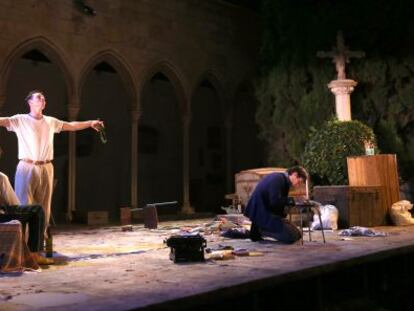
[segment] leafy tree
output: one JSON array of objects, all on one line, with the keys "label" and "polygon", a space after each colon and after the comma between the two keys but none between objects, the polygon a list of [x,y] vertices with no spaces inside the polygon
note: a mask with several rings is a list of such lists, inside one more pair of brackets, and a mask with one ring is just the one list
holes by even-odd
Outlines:
[{"label": "leafy tree", "polygon": [[301,162],[310,131],[317,131],[334,116],[334,95],[330,93],[327,84],[336,77],[334,65],[328,59],[318,59],[316,55],[318,50],[329,50],[334,46],[337,30],[343,30],[345,43],[352,50],[365,50],[366,58],[359,60],[351,60],[346,69],[348,78],[359,82],[351,97],[353,120],[360,120],[374,130],[380,150],[385,153],[396,153],[400,169],[400,175],[406,180],[413,179],[414,163],[414,57],[414,21],[411,17],[413,10],[414,2],[404,1],[372,0],[355,0],[341,1],[321,0],[315,1],[293,0],[262,0],[261,17],[263,31],[262,36],[260,76],[256,85],[256,94],[260,104],[256,116],[261,132],[261,137],[266,142],[269,165],[286,166]]},{"label": "leafy tree", "polygon": [[365,143],[369,143],[377,150],[376,138],[371,128],[359,121],[350,121],[344,122],[333,119],[325,123],[322,127],[317,130],[312,127],[310,137],[307,143],[301,160],[311,176],[313,181],[319,184],[341,185],[348,184],[347,171],[347,156],[357,156],[365,154]]}]

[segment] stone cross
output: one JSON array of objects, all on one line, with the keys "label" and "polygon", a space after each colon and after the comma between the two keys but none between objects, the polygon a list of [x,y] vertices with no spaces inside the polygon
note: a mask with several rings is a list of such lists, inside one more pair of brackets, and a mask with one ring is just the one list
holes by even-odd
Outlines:
[{"label": "stone cross", "polygon": [[365,53],[362,51],[350,51],[347,46],[345,46],[344,40],[343,36],[342,31],[338,31],[337,38],[336,47],[333,47],[332,51],[324,52],[326,51],[318,51],[317,56],[321,58],[333,58],[332,62],[335,63],[337,74],[337,80],[345,80],[346,76],[345,67],[346,63],[349,63],[351,57],[356,58],[361,58],[365,56]]}]

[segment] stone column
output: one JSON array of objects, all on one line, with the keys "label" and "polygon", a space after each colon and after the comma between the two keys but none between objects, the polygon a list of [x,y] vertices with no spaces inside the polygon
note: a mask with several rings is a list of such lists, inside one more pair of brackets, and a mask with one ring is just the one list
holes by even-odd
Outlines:
[{"label": "stone column", "polygon": [[0,113],[4,112],[3,111],[3,107],[5,103],[6,99],[6,95],[4,94],[0,94]]},{"label": "stone column", "polygon": [[341,80],[334,80],[329,83],[328,86],[331,91],[335,96],[336,110],[336,115],[339,121],[351,121],[351,106],[350,95],[353,91],[357,84],[357,82],[353,80],[349,79],[343,79]]},{"label": "stone column", "polygon": [[180,211],[184,214],[193,214],[195,210],[191,207],[190,200],[189,190],[190,170],[190,141],[189,137],[190,127],[190,121],[191,117],[187,114],[182,117],[183,141],[183,205]]},{"label": "stone column", "polygon": [[[6,99],[6,95],[1,93],[0,94],[0,116],[4,115],[3,114],[3,109]],[[2,135],[0,131],[0,133],[0,138]]]},{"label": "stone column", "polygon": [[139,119],[141,114],[140,111],[133,110],[130,112],[131,120],[131,177],[131,208],[138,208],[137,180],[138,182],[138,133]]},{"label": "stone column", "polygon": [[233,183],[232,162],[232,156],[233,144],[232,135],[233,121],[231,116],[230,116],[226,118],[225,127],[225,148],[226,156],[225,154],[226,160],[225,165],[227,166],[225,167],[226,173],[226,192],[228,193],[232,193],[233,191],[232,186],[233,188]]},{"label": "stone column", "polygon": [[[72,213],[76,210],[76,132],[68,132],[69,137],[68,146],[68,204],[67,208],[66,219],[70,222],[72,221],[73,217]],[[79,101],[77,100],[71,100],[68,109],[68,116],[70,122],[76,120],[80,109]]]}]

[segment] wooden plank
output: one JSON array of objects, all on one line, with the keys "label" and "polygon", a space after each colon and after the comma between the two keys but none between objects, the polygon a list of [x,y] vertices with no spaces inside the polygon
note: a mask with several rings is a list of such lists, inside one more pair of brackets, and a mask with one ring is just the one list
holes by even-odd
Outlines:
[{"label": "wooden plank", "polygon": [[381,192],[382,187],[376,186],[365,187],[359,186],[354,186],[349,188],[349,225],[352,226],[356,226],[356,225],[369,227],[381,225],[386,225],[387,211],[383,206],[381,203]]},{"label": "wooden plank", "polygon": [[392,204],[400,200],[399,193],[399,183],[397,167],[397,160],[395,154],[385,154],[381,155],[366,156],[350,157],[347,158],[349,186],[381,186],[383,193],[381,196],[382,204],[381,208],[387,210],[391,208]]}]

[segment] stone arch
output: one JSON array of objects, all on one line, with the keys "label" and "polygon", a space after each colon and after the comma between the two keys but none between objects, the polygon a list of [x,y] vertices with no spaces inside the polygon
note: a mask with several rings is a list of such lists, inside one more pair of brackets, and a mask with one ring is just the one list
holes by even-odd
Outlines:
[{"label": "stone arch", "polygon": [[[140,98],[140,118],[138,132],[139,152],[138,179],[138,204],[146,204],[151,200],[178,201],[185,210],[189,205],[187,192],[188,156],[188,138],[189,108],[186,83],[181,72],[168,61],[160,61],[148,67],[143,72],[140,82],[139,94]],[[159,89],[162,93],[153,93]]]},{"label": "stone arch", "polygon": [[218,73],[217,73],[212,70],[208,70],[199,76],[199,77],[194,85],[192,89],[191,98],[194,94],[198,87],[203,81],[207,81],[211,83],[218,95],[220,102],[224,107],[227,110],[222,112],[226,114],[229,112],[230,107],[229,98],[229,94],[225,91],[223,79],[221,79],[221,78]]},{"label": "stone arch", "polygon": [[67,87],[67,93],[70,94],[74,91],[74,81],[72,72],[68,69],[71,67],[63,50],[46,37],[40,36],[24,40],[15,47],[13,49],[4,62],[1,70],[0,89],[0,93],[3,97],[3,103],[5,100],[7,84],[11,69],[16,61],[26,53],[32,50],[37,50],[42,53],[58,66],[62,73]]},{"label": "stone arch", "polygon": [[227,157],[229,153],[228,147],[229,143],[228,138],[229,127],[228,120],[229,107],[228,102],[228,97],[222,82],[218,77],[218,74],[210,70],[200,75],[193,86],[191,100],[190,150],[190,200],[196,210],[207,212],[219,212],[227,189],[227,172],[228,162]]},{"label": "stone arch", "polygon": [[[258,105],[258,101],[255,95],[255,90],[254,83],[250,78],[246,78],[240,80],[236,85],[230,104],[231,105],[232,143],[232,157],[231,161],[232,165],[232,175],[242,170],[265,166],[266,162],[264,156],[264,144],[259,138],[259,126],[256,120],[256,113]],[[245,145],[252,147],[246,149]]]},{"label": "stone arch", "polygon": [[[76,176],[78,176],[75,187],[76,193],[74,200],[77,210],[83,215],[97,209],[98,207],[106,211],[112,220],[119,219],[119,207],[131,205],[131,185],[133,174],[131,167],[134,160],[131,151],[133,143],[132,138],[133,121],[131,115],[137,108],[136,87],[132,67],[122,56],[113,50],[107,49],[93,54],[84,64],[79,72],[79,80],[77,91],[79,95],[80,104],[77,118],[81,120],[97,117],[96,114],[104,120],[108,137],[108,142],[105,146],[100,143],[93,131],[76,132]],[[91,190],[95,192],[102,191],[102,195],[93,197],[87,195]]]},{"label": "stone arch", "polygon": [[237,83],[233,93],[232,96],[230,103],[232,112],[233,113],[236,108],[237,102],[237,98],[240,93],[249,93],[253,94],[254,92],[254,85],[251,79],[246,78],[241,80]]},{"label": "stone arch", "polygon": [[141,80],[139,93],[141,97],[146,83],[156,74],[160,73],[164,74],[169,80],[173,86],[176,93],[178,99],[179,107],[181,113],[183,117],[188,115],[190,110],[189,104],[187,99],[186,88],[187,83],[182,74],[174,65],[167,61],[161,61],[151,66],[146,70],[142,80]]},{"label": "stone arch", "polygon": [[83,68],[80,73],[80,78],[77,91],[80,95],[89,72],[97,65],[102,62],[106,62],[112,66],[118,73],[130,97],[131,101],[131,110],[135,110],[139,108],[135,106],[137,101],[136,85],[133,76],[132,71],[133,73],[132,67],[128,63],[121,55],[112,50],[104,50],[99,52],[92,57],[88,61]]}]

